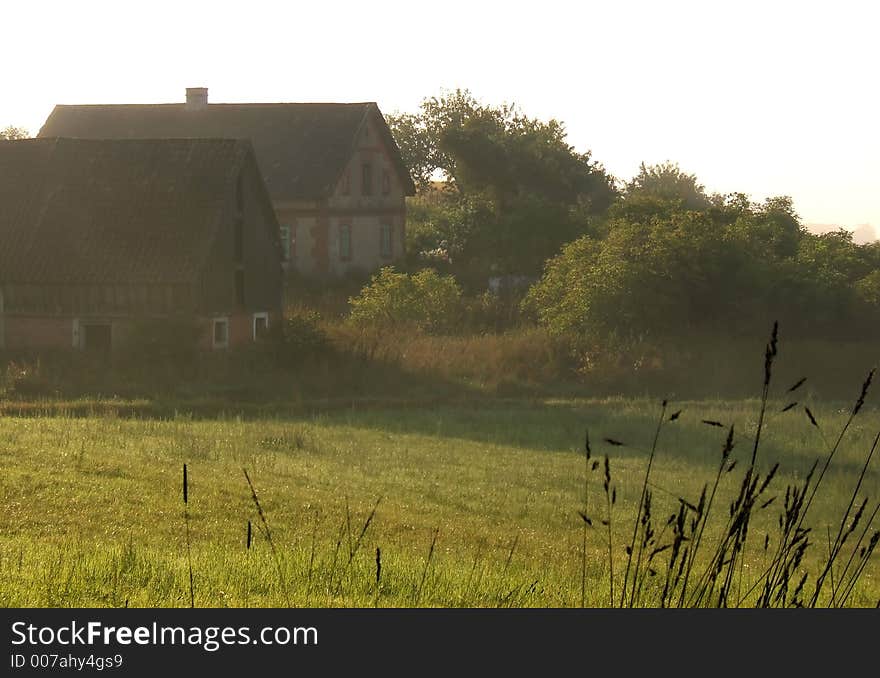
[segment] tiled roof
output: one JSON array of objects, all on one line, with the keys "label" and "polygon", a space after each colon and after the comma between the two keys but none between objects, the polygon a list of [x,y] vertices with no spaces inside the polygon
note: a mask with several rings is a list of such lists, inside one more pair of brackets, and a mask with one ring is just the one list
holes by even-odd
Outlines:
[{"label": "tiled roof", "polygon": [[40,132],[40,137],[55,136],[90,138],[246,138],[251,140],[268,191],[273,200],[317,200],[330,194],[352,152],[357,134],[369,114],[374,113],[410,194],[414,192],[409,172],[403,163],[386,123],[375,103],[280,103],[276,104],[208,104],[196,109],[187,108],[186,104],[108,105],[56,106]]},{"label": "tiled roof", "polygon": [[0,141],[0,282],[47,284],[141,284],[190,282],[198,276],[208,256],[223,210],[228,206],[240,168],[252,150],[249,141],[225,139],[171,140],[96,140],[45,138],[15,141]]}]

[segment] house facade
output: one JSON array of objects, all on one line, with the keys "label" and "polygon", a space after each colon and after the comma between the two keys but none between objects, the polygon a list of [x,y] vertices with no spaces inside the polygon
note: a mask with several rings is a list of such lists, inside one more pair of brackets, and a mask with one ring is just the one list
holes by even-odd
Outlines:
[{"label": "house facade", "polygon": [[374,102],[341,103],[208,104],[206,88],[188,88],[185,103],[148,105],[55,106],[38,137],[113,138],[235,138],[250,139],[277,217],[285,267],[309,277],[339,276],[352,271],[371,271],[394,262],[404,255],[406,220],[405,196],[415,194],[413,183],[382,113]]},{"label": "house facade", "polygon": [[253,342],[280,320],[282,287],[281,250],[278,224],[248,140],[199,139],[155,140],[100,140],[43,138],[0,143],[0,349],[73,348],[102,351],[122,346],[138,325],[156,320],[185,322],[197,333],[200,347],[221,349]]}]

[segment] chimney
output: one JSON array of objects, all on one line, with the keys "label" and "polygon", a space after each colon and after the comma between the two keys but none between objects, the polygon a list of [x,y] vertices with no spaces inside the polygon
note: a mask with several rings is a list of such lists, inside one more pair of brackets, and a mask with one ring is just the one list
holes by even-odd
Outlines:
[{"label": "chimney", "polygon": [[186,110],[200,110],[206,108],[208,101],[208,89],[203,87],[196,88],[186,88]]}]

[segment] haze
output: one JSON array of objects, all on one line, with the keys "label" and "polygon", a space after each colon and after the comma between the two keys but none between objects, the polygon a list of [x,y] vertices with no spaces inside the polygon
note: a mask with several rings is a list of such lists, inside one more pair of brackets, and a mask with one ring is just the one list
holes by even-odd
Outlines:
[{"label": "haze", "polygon": [[871,240],[880,221],[880,188],[876,38],[878,11],[870,2],[754,2],[559,2],[327,3],[219,2],[186,4],[161,0],[146,5],[96,1],[37,3],[3,15],[0,50],[6,70],[0,101],[0,127],[16,124],[36,134],[54,104],[181,102],[186,86],[207,86],[211,102],[328,101],[377,101],[384,112],[415,111],[421,99],[460,86],[487,103],[516,102],[527,115],[564,121],[571,145],[592,155],[621,180],[634,176],[640,162],[677,161],[685,171],[695,173],[710,192],[746,191],[755,199],[781,194],[792,196],[803,222],[823,231],[840,226],[858,231],[859,241]]}]

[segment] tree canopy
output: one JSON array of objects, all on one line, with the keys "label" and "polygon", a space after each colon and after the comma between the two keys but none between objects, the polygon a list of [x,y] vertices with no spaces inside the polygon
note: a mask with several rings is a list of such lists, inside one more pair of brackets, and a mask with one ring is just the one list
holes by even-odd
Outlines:
[{"label": "tree canopy", "polygon": [[[478,269],[485,274],[538,274],[545,259],[567,242],[588,230],[587,218],[604,212],[616,196],[613,178],[586,152],[578,152],[567,143],[565,127],[555,119],[545,122],[526,116],[514,105],[491,106],[479,103],[466,89],[423,100],[420,113],[387,116],[390,127],[419,188],[410,223],[414,238],[409,243],[421,252],[443,252],[461,274]],[[439,188],[433,180],[439,175],[444,179]]]},{"label": "tree canopy", "polygon": [[552,332],[580,335],[596,341],[683,338],[695,333],[752,334],[777,318],[793,331],[815,336],[838,337],[874,331],[880,326],[880,245],[855,245],[849,232],[843,230],[822,235],[809,234],[800,224],[788,198],[774,198],[754,204],[740,194],[732,194],[701,210],[688,209],[676,198],[674,207],[660,197],[653,212],[644,209],[612,211],[607,236],[601,239],[585,236],[574,241],[548,262],[543,278],[531,290],[524,305]]},{"label": "tree canopy", "polygon": [[10,125],[0,131],[0,140],[12,140],[25,139],[30,137],[28,131],[23,128],[12,126]]}]

